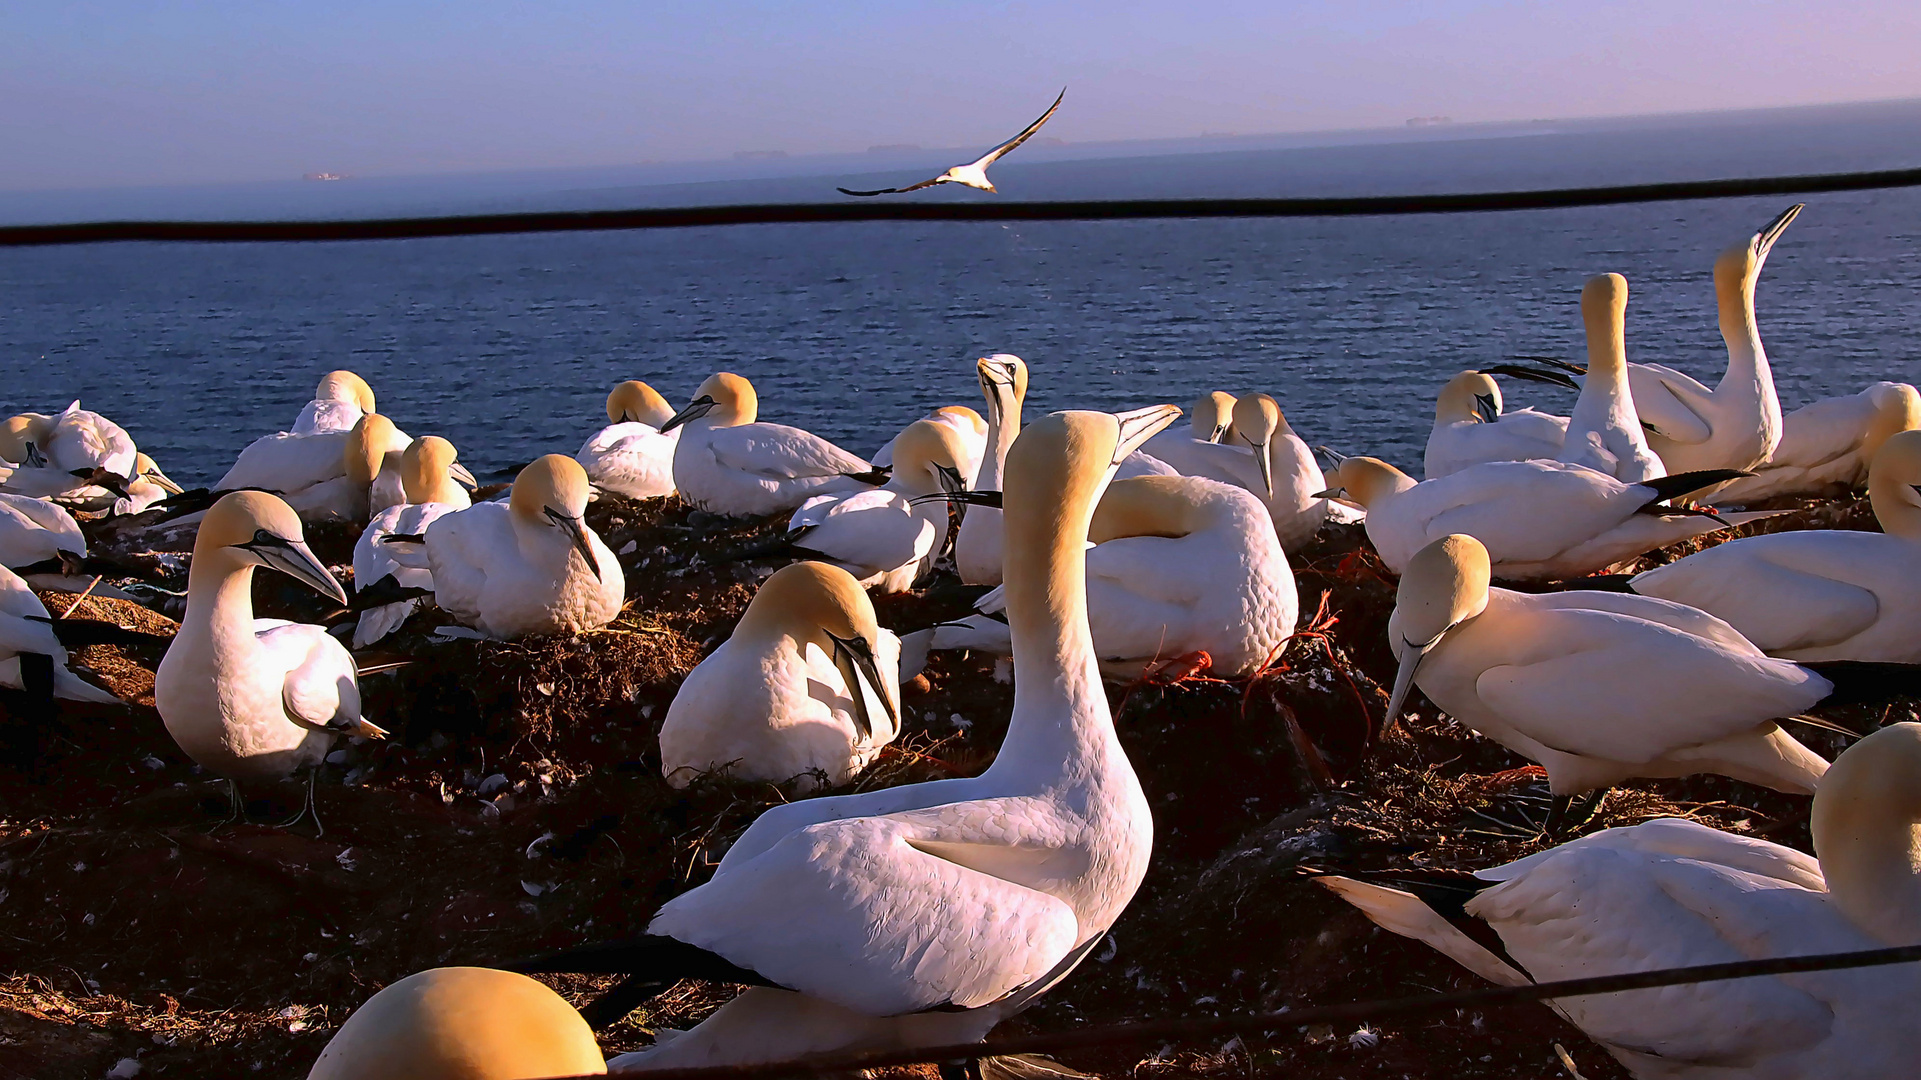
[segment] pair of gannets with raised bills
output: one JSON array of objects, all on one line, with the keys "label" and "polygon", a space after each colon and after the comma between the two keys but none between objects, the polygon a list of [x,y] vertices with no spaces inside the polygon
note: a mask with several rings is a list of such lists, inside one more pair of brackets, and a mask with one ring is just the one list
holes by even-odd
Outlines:
[{"label": "pair of gannets with raised bills", "polygon": [[818,562],[798,562],[779,569],[764,582],[730,637],[688,674],[671,703],[659,734],[663,774],[671,785],[682,788],[702,774],[724,771],[731,779],[782,782],[799,779],[809,789],[817,772],[828,787],[845,783],[899,734],[900,641],[892,632],[879,627],[871,600],[855,579],[841,568]]},{"label": "pair of gannets with raised bills", "polygon": [[[1299,606],[1294,578],[1261,501],[1244,489],[1197,477],[1149,476],[1114,481],[1102,498],[1091,522],[1086,566],[1089,619],[1094,646],[1104,674],[1134,680],[1153,664],[1204,653],[1212,675],[1227,678],[1248,674],[1262,664],[1295,629]],[[1009,626],[998,617],[1006,604],[1005,589],[996,589],[976,602],[981,614],[928,631],[932,649],[968,648],[1005,654],[1010,650]]]},{"label": "pair of gannets with raised bills", "polygon": [[[1527,408],[1506,411],[1502,392],[1493,375],[1505,373],[1532,379],[1513,366],[1481,370],[1471,369],[1460,372],[1444,385],[1437,398],[1434,424],[1426,444],[1423,463],[1425,480],[1436,480],[1474,465],[1495,461],[1554,460],[1561,454],[1569,419]],[[1572,379],[1564,377],[1550,380],[1572,387]]]},{"label": "pair of gannets with raised bills", "polygon": [[710,881],[664,904],[641,939],[580,950],[534,964],[528,969],[626,972],[632,978],[586,1011],[590,1021],[609,1022],[686,975],[754,985],[689,1032],[662,1032],[653,1049],[612,1061],[616,1069],[779,1061],[812,1051],[974,1042],[1065,976],[1092,950],[1132,897],[1147,870],[1153,823],[1144,794],[1115,735],[1088,628],[1084,564],[1089,524],[1102,490],[1120,460],[1179,412],[1163,405],[1122,416],[1081,412],[1050,415],[1024,430],[1006,457],[1005,503],[1007,612],[1014,640],[1015,700],[1005,743],[983,775],[785,804],[763,813],[726,854]]},{"label": "pair of gannets with raised bills", "polygon": [[936,497],[968,490],[962,464],[967,452],[954,426],[922,419],[911,424],[895,441],[892,474],[884,486],[851,492],[814,495],[790,519],[784,543],[797,551],[817,555],[852,573],[864,585],[888,594],[906,591],[931,569],[935,558],[945,549],[948,530],[947,504]]},{"label": "pair of gannets with raised bills", "polygon": [[[1921,727],[1903,722],[1874,733],[1844,752],[1819,782],[1810,819],[1815,857],[1772,842],[1729,834],[1685,819],[1662,819],[1597,833],[1511,863],[1471,874],[1413,869],[1315,878],[1393,933],[1425,942],[1483,978],[1509,985],[1746,960],[1909,946],[1921,939]],[[1921,967],[1911,963],[1864,969],[1815,971],[1554,1000],[1550,1005],[1597,1041],[1640,1080],[1875,1080],[1910,1075],[1921,1056],[1921,1027],[1911,1021],[1921,1002]]]},{"label": "pair of gannets with raised bills", "polygon": [[[433,591],[431,570],[407,565],[387,538],[394,536],[420,536],[440,517],[469,508],[472,499],[454,476],[456,452],[450,441],[427,435],[412,442],[402,454],[397,472],[403,486],[403,502],[378,511],[356,542],[353,558],[355,589],[364,598],[371,591],[386,588],[390,578],[394,589]],[[421,605],[421,598],[412,596],[364,608],[358,618],[353,637],[354,647],[364,649],[400,627]]]},{"label": "pair of gannets with raised bills", "polygon": [[554,991],[524,975],[485,968],[446,967],[416,973],[387,986],[360,1006],[331,1038],[308,1074],[308,1080],[521,1080],[606,1073],[606,1064],[587,1022]]},{"label": "pair of gannets with raised bills", "polygon": [[347,594],[305,544],[299,516],[281,499],[265,492],[245,491],[224,495],[201,520],[190,567],[186,613],[155,675],[154,701],[171,737],[194,762],[229,781],[277,781],[303,769],[317,768],[340,735],[385,736],[385,732],[362,716],[355,659],[324,627],[253,617],[252,586],[256,566],[278,570],[343,605]]},{"label": "pair of gannets with raised bills", "polygon": [[1591,468],[1552,461],[1487,462],[1420,484],[1387,463],[1371,457],[1349,457],[1336,468],[1329,493],[1344,492],[1366,509],[1365,532],[1384,563],[1398,574],[1419,549],[1447,534],[1466,533],[1486,544],[1498,576],[1509,581],[1578,577],[1686,538],[1767,516],[1763,513],[1709,514],[1664,506],[1665,500],[1700,490],[1736,474],[1726,471],[1674,475],[1627,485]]},{"label": "pair of gannets with raised bills", "polygon": [[1726,621],[1768,654],[1798,661],[1844,660],[1921,663],[1921,431],[1905,431],[1887,438],[1873,459],[1868,485],[1871,505],[1884,532],[1825,530],[1788,531],[1732,540],[1635,576],[1628,585],[1633,592],[1690,605]]},{"label": "pair of gannets with raised bills", "polygon": [[596,486],[636,500],[674,494],[673,461],[680,430],[662,432],[675,413],[666,400],[647,383],[630,379],[616,386],[605,401],[609,425],[588,439],[575,456]]},{"label": "pair of gannets with raised bills", "polygon": [[625,578],[617,559],[583,519],[591,488],[584,468],[572,458],[550,453],[527,465],[516,477],[507,502],[485,502],[455,512],[436,515],[422,535],[391,534],[382,540],[404,566],[431,571],[435,604],[467,626],[500,640],[545,633],[578,633],[603,627],[618,615],[624,602]]},{"label": "pair of gannets with raised bills", "polygon": [[747,378],[722,371],[704,380],[691,403],[665,422],[663,432],[683,428],[673,456],[673,481],[682,498],[697,509],[727,516],[761,516],[794,510],[810,496],[836,490],[853,490],[882,481],[870,463],[807,431],[783,425],[758,422],[758,395]]},{"label": "pair of gannets with raised bills", "polygon": [[1781,439],[1767,463],[1757,468],[1754,476],[1733,480],[1716,492],[1715,499],[1738,504],[1785,495],[1818,494],[1834,487],[1857,489],[1868,481],[1869,467],[1881,445],[1894,433],[1921,428],[1921,394],[1906,383],[1879,382],[1857,394],[1821,399],[1783,416]]},{"label": "pair of gannets with raised bills", "polygon": [[1649,597],[1593,590],[1529,594],[1491,587],[1488,550],[1472,536],[1450,535],[1423,547],[1404,570],[1387,633],[1399,666],[1387,714],[1393,724],[1414,685],[1453,719],[1544,767],[1554,795],[1570,796],[1632,779],[1714,773],[1787,792],[1810,793],[1828,764],[1781,729],[1776,721],[1822,706],[1913,692],[1921,681],[1912,671],[1887,672],[1862,665],[1825,665],[1820,670],[1769,657],[1725,622],[1697,609]]}]

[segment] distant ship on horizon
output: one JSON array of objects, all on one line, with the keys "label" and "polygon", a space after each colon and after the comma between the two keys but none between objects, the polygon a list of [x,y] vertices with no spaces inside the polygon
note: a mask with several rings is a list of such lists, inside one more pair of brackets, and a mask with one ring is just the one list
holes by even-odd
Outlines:
[{"label": "distant ship on horizon", "polygon": [[347,174],[328,172],[305,173],[303,179],[311,181],[341,181],[349,178]]}]

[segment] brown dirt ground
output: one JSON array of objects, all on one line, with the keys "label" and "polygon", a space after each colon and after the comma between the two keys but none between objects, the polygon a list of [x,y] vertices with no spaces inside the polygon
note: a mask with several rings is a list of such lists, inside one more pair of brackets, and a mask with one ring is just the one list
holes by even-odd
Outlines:
[{"label": "brown dirt ground", "polygon": [[[345,1015],[380,987],[416,970],[449,963],[503,963],[551,948],[638,932],[660,902],[704,880],[730,841],[782,791],[716,779],[676,792],[659,780],[655,729],[682,675],[729,630],[774,560],[728,558],[776,529],[730,525],[666,501],[602,500],[589,518],[627,565],[631,606],[603,632],[509,644],[435,638],[429,615],[379,647],[412,665],[364,680],[368,714],[395,737],[351,748],[318,787],[323,832],[267,826],[300,806],[299,785],[248,792],[250,823],[216,829],[227,797],[174,748],[150,702],[162,644],[90,645],[76,656],[135,704],[123,708],[64,704],[31,765],[0,766],[0,1077],[96,1078],[131,1057],[146,1075],[300,1077]],[[1352,528],[1333,528],[1296,562],[1305,626],[1325,595],[1326,613],[1255,682],[1112,686],[1118,728],[1156,812],[1157,849],[1149,877],[1103,952],[1009,1028],[1040,1031],[1166,1015],[1363,1000],[1474,986],[1477,980],[1429,949],[1385,933],[1292,872],[1301,857],[1363,865],[1487,866],[1539,849],[1542,841],[1501,826],[1539,812],[1544,788],[1519,760],[1442,718],[1417,697],[1415,721],[1380,739],[1392,582]],[[1560,1076],[1552,1047],[1562,1044],[1589,1080],[1626,1075],[1595,1045],[1541,1006],[1381,1026],[1372,1047],[1330,1030],[1254,1032],[1196,1047],[1121,1046],[1065,1059],[1105,1077],[1261,1073],[1307,1078]],[[1013,698],[988,659],[948,654],[905,692],[906,733],[854,790],[978,772],[993,760]],[[1711,777],[1618,789],[1588,829],[1676,813],[1806,848],[1806,802]],[[684,1026],[731,995],[733,988],[684,984],[608,1033],[609,1053],[645,1045],[652,1026]],[[965,612],[971,593],[950,580],[877,603],[883,623],[904,631]],[[1874,526],[1861,499],[1819,503],[1741,530]],[[117,524],[93,527],[104,549],[172,575],[152,583],[178,594],[182,561],[151,558],[146,539]],[[165,636],[172,622],[136,604],[88,598],[71,615]],[[323,619],[322,602],[265,573],[255,585],[261,613]],[[314,546],[329,563],[349,562],[352,530],[312,529]],[[575,978],[554,983],[578,1004],[609,980]],[[19,698],[0,691],[0,723],[17,722]],[[177,616],[181,599],[158,590],[154,606]],[[1823,732],[1800,733],[1830,754],[1839,746]],[[57,615],[73,598],[48,594]]]}]

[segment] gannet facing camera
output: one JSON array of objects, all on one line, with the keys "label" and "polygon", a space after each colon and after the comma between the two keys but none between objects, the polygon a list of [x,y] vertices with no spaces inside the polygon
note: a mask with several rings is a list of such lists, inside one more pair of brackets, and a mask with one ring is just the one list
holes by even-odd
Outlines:
[{"label": "gannet facing camera", "polygon": [[295,436],[348,431],[365,415],[377,413],[375,396],[370,386],[360,376],[349,370],[335,370],[322,377],[316,388],[314,397],[298,415],[290,430]]},{"label": "gannet facing camera", "polygon": [[1921,431],[1904,431],[1885,439],[1873,461],[1868,484],[1870,501],[1883,533],[1843,530],[1801,530],[1738,538],[1633,577],[1631,591],[1692,606],[1724,620],[1770,655],[1798,661],[1846,660],[1921,664]]},{"label": "gannet facing camera", "polygon": [[527,976],[487,968],[447,967],[416,973],[385,987],[354,1011],[329,1041],[309,1073],[308,1080],[521,1080],[606,1073],[605,1062],[587,1022],[557,993]]},{"label": "gannet facing camera", "polygon": [[649,385],[636,379],[617,384],[607,399],[605,408],[610,424],[588,439],[575,456],[596,486],[633,499],[663,497],[674,493],[673,456],[682,429],[662,432],[675,413],[666,400]]},{"label": "gannet facing camera", "polygon": [[407,455],[423,440],[414,440],[401,448],[387,449],[368,492],[368,512],[377,516],[389,508],[419,502],[409,492],[433,488],[438,497],[427,501],[446,503],[459,510],[472,504],[466,490],[479,486],[473,474],[459,461],[453,444],[437,437],[426,437],[435,439],[435,444],[422,455],[411,459]]},{"label": "gannet facing camera", "polygon": [[1491,372],[1470,369],[1458,373],[1444,386],[1436,401],[1435,421],[1424,451],[1424,477],[1431,481],[1474,465],[1495,461],[1552,460],[1560,456],[1569,420],[1531,409],[1505,410],[1502,393]]},{"label": "gannet facing camera", "polygon": [[1821,399],[1783,416],[1781,439],[1766,464],[1755,468],[1755,475],[1730,481],[1715,493],[1716,500],[1738,505],[1784,495],[1817,494],[1835,486],[1856,490],[1868,481],[1870,464],[1886,439],[1899,432],[1921,428],[1921,396],[1912,385],[1885,381],[1874,384],[1858,394]]},{"label": "gannet facing camera", "polygon": [[1406,566],[1389,626],[1390,644],[1399,664],[1387,720],[1394,723],[1411,688],[1417,684],[1440,711],[1545,768],[1554,795],[1571,795],[1637,778],[1713,773],[1791,793],[1810,793],[1827,763],[1779,728],[1777,720],[1800,715],[1840,693],[1853,700],[1858,696],[1845,671],[1809,668],[1768,657],[1727,623],[1692,607],[1629,594],[1581,590],[1533,595],[1490,587],[1489,552],[1477,539],[1457,533],[1425,545]]},{"label": "gannet facing camera", "polygon": [[254,617],[251,590],[256,566],[280,571],[345,606],[347,595],[305,544],[299,516],[281,499],[265,492],[243,491],[224,495],[201,520],[191,561],[186,614],[156,673],[154,701],[168,731],[183,752],[207,770],[233,781],[274,781],[320,764],[339,734],[382,737],[386,733],[361,716],[355,661],[347,650],[322,627]]},{"label": "gannet facing camera", "polygon": [[[404,501],[377,512],[355,544],[353,563],[356,593],[363,596],[371,590],[380,590],[389,578],[394,589],[434,589],[430,569],[408,565],[387,538],[393,536],[422,536],[434,521],[472,505],[466,489],[455,480],[456,450],[447,440],[428,435],[413,442],[401,455],[397,471],[403,486]],[[408,597],[362,610],[353,635],[354,648],[365,648],[397,629],[422,605],[421,597]]]},{"label": "gannet facing camera", "polygon": [[[500,640],[545,633],[577,633],[605,626],[617,616],[624,601],[624,574],[614,555],[583,520],[591,485],[583,468],[572,458],[551,453],[536,460],[517,474],[507,503],[488,502],[434,519],[424,535],[425,562],[432,575],[435,603],[465,624]],[[388,544],[401,549],[396,557],[415,567],[422,561],[391,536]]]},{"label": "gannet facing camera", "polygon": [[371,412],[359,418],[348,431],[307,434],[281,433],[260,438],[249,445],[215,486],[218,491],[252,488],[275,492],[303,516],[332,515],[356,522],[369,516],[369,493],[389,452],[403,450],[411,441],[385,416]]},{"label": "gannet facing camera", "polygon": [[751,383],[743,377],[722,371],[704,380],[691,403],[665,422],[663,433],[683,427],[673,457],[673,477],[681,497],[696,508],[726,516],[762,516],[794,510],[809,497],[827,490],[850,490],[880,482],[870,463],[809,432],[783,425],[757,422],[758,397]]},{"label": "gannet facing camera", "polygon": [[1240,397],[1232,406],[1232,435],[1250,448],[1260,488],[1247,483],[1245,476],[1235,482],[1262,497],[1270,512],[1278,540],[1284,550],[1296,550],[1311,542],[1328,515],[1328,501],[1320,494],[1327,482],[1308,445],[1292,431],[1274,398],[1261,392]]},{"label": "gannet facing camera", "polygon": [[899,734],[899,639],[879,625],[867,594],[847,571],[819,562],[799,562],[779,569],[763,583],[732,635],[688,674],[669,707],[659,735],[663,774],[672,786],[683,787],[702,774],[723,770],[731,779],[779,782],[800,779],[805,789],[814,786],[810,773],[822,774],[826,787],[845,783]]},{"label": "gannet facing camera", "polygon": [[1591,278],[1582,289],[1581,304],[1589,358],[1584,385],[1568,421],[1558,460],[1592,468],[1625,483],[1632,484],[1666,475],[1662,460],[1649,449],[1629,386],[1625,346],[1625,313],[1628,297],[1627,279],[1611,272]]},{"label": "gannet facing camera", "polygon": [[[1019,433],[1022,421],[1021,413],[1028,382],[1028,368],[1018,356],[1002,353],[976,360],[977,375],[987,406],[987,435],[979,475],[970,488],[981,490],[1000,490],[1005,457]],[[964,583],[978,585],[999,585],[1002,580],[1002,517],[1000,509],[983,506],[968,507],[957,530],[954,557],[957,571]]]},{"label": "gannet facing camera", "polygon": [[[1412,869],[1314,877],[1388,931],[1425,942],[1482,977],[1506,986],[1695,965],[1904,946],[1921,940],[1921,884],[1913,855],[1921,814],[1921,725],[1901,722],[1876,732],[1844,751],[1818,783],[1810,819],[1816,858],[1769,841],[1722,832],[1690,820],[1667,818],[1602,831],[1505,865],[1469,874]],[[1641,1080],[1719,1080],[1735,1076],[1790,1080],[1876,1080],[1908,1074],[1921,1055],[1921,1028],[1906,1021],[1921,1004],[1921,969],[1905,964],[1861,970],[1830,970],[1556,999],[1550,1005],[1595,1040]]]},{"label": "gannet facing camera", "polygon": [[1026,428],[1007,455],[1004,499],[1007,611],[1014,640],[1015,700],[1002,750],[982,775],[788,803],[763,813],[729,849],[710,881],[663,904],[642,936],[623,943],[587,947],[528,964],[523,969],[629,973],[630,979],[584,1011],[591,1023],[610,1023],[684,976],[757,984],[684,1033],[665,1033],[653,1047],[611,1064],[636,1069],[783,1061],[807,1052],[974,1042],[1064,978],[1093,950],[1133,896],[1148,868],[1153,828],[1150,807],[1115,732],[1090,638],[1084,588],[1084,551],[1094,506],[1118,462],[1179,412],[1164,406],[1119,416],[1082,412],[1053,414]]},{"label": "gannet facing camera", "polygon": [[[920,419],[947,426],[953,430],[958,440],[956,451],[961,475],[970,489],[976,484],[987,445],[988,424],[977,412],[965,406],[948,405],[936,408]],[[875,469],[884,470],[892,468],[894,448],[901,435],[897,435],[878,450],[870,459]]]},{"label": "gannet facing camera", "polygon": [[1769,516],[1764,513],[1709,514],[1664,506],[1663,501],[1706,488],[1734,474],[1727,471],[1671,475],[1629,486],[1588,467],[1549,461],[1488,462],[1419,484],[1379,458],[1345,458],[1332,475],[1330,491],[1344,491],[1367,510],[1366,533],[1386,566],[1398,573],[1421,547],[1450,533],[1468,533],[1488,547],[1498,577],[1516,581],[1579,577],[1686,538]]},{"label": "gannet facing camera", "polygon": [[887,593],[904,592],[928,571],[945,545],[948,526],[947,503],[930,497],[967,490],[960,462],[966,451],[953,427],[928,420],[914,422],[897,438],[892,476],[883,487],[844,494],[825,494],[812,497],[797,510],[789,522],[786,543],[798,551],[813,554],[850,572],[865,585]]}]

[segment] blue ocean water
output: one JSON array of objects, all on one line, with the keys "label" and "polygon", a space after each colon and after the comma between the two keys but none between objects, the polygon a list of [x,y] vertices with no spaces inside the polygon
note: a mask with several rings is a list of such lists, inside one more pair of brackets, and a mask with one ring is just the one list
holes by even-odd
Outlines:
[{"label": "blue ocean water", "polygon": [[[1612,269],[1630,279],[1629,358],[1672,364],[1713,383],[1726,361],[1713,314],[1710,263],[1792,201],[1770,198],[1493,214],[1335,219],[775,226],[298,245],[127,244],[0,250],[0,354],[11,367],[0,408],[54,410],[73,398],[118,420],[178,481],[212,481],[250,439],[288,425],[324,370],[348,366],[371,380],[383,410],[411,434],[444,434],[482,475],[551,451],[570,452],[604,421],[600,403],[615,381],[641,377],[678,402],[713,370],[735,370],[757,383],[765,419],[797,424],[866,453],[933,405],[979,402],[972,361],[987,352],[1014,351],[1031,364],[1030,410],[1185,404],[1207,389],[1272,392],[1304,438],[1417,468],[1437,386],[1455,371],[1526,352],[1581,357],[1577,293],[1587,276]],[[1921,160],[1921,102],[1628,122],[1524,125],[1393,142],[1027,162],[1012,157],[995,167],[1004,198],[1042,198],[1464,191],[1913,166]],[[1921,380],[1921,192],[1898,190],[1815,196],[1772,254],[1759,290],[1759,319],[1785,407],[1888,378]],[[877,173],[537,191],[447,188],[444,211],[827,199],[834,183],[914,179],[906,167]],[[1509,399],[1565,413],[1572,393],[1520,384]],[[208,197],[191,216],[218,216],[220,197]],[[416,183],[408,212],[433,193]]]}]

